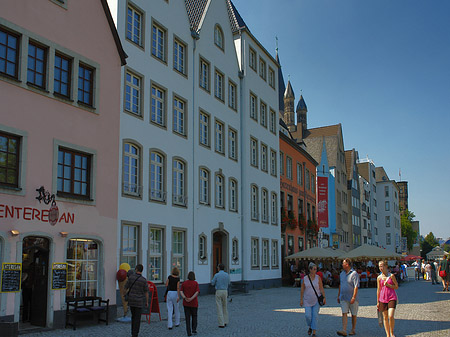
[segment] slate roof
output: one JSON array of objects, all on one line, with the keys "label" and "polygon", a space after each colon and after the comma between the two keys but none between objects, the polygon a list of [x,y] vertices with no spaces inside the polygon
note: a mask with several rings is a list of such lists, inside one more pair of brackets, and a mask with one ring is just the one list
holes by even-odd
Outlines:
[{"label": "slate roof", "polygon": [[297,112],[299,111],[306,110],[307,112],[307,107],[302,95],[301,94],[300,98],[299,102],[298,102],[296,110]]},{"label": "slate roof", "polygon": [[305,132],[304,138],[315,138],[320,137],[337,136],[339,133],[341,128],[341,124],[335,124],[337,125],[332,125],[328,126],[309,129]]},{"label": "slate roof", "polygon": [[376,167],[375,169],[376,177],[376,181],[379,182],[385,182],[390,180],[386,172],[383,167]]},{"label": "slate roof", "polygon": [[295,99],[295,96],[290,82],[288,79],[287,87],[284,93],[284,97],[287,98],[291,98]]},{"label": "slate roof", "polygon": [[240,29],[247,28],[247,30],[249,30],[248,26],[247,26],[239,13],[235,7],[231,0],[226,0],[228,13],[229,18],[232,31],[234,33],[240,30]]},{"label": "slate roof", "polygon": [[185,0],[185,5],[189,20],[190,24],[190,29],[193,31],[197,31],[201,20],[204,14],[204,12],[209,0]]},{"label": "slate roof", "polygon": [[279,100],[279,111],[284,111],[284,93],[286,89],[282,71],[280,61],[279,62],[278,50],[276,53],[276,60],[280,66],[279,65],[278,72],[278,80]]}]

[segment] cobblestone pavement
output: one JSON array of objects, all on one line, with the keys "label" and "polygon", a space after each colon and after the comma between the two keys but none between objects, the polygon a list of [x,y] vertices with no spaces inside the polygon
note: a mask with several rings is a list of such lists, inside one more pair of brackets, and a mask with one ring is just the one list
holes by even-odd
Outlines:
[{"label": "cobblestone pavement", "polygon": [[[248,294],[232,295],[232,302],[228,304],[230,323],[225,329],[218,329],[214,295],[199,296],[199,310],[198,337],[233,336],[280,337],[307,336],[307,331],[303,309],[299,307],[300,288],[285,287],[271,289],[253,290]],[[426,281],[410,281],[402,284],[398,290],[399,302],[396,312],[396,321],[395,332],[397,337],[404,336],[428,336],[433,337],[450,336],[450,292],[442,292],[442,285],[433,285]],[[371,288],[360,289],[359,296],[360,304],[357,325],[357,336],[366,337],[385,336],[384,329],[379,327],[376,312],[376,288]],[[24,336],[59,336],[109,336],[130,336],[130,324],[117,322],[106,326],[102,323],[98,325],[82,325],[75,331],[68,329],[29,334]],[[320,308],[318,336],[337,336],[336,331],[341,329],[341,312],[336,300],[337,294],[337,289],[326,289],[327,306]],[[145,315],[141,324],[140,336],[166,336],[170,337],[187,336],[183,318],[180,326],[171,330],[167,330],[167,311],[165,303],[160,303],[162,321],[159,321],[157,314],[152,314],[151,323],[144,322]],[[181,316],[185,317],[181,306],[180,306]]]}]

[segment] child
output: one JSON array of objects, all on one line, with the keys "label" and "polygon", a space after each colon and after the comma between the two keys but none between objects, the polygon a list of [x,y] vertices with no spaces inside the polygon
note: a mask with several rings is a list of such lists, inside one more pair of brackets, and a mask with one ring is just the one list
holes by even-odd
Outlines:
[{"label": "child", "polygon": [[[180,293],[183,299],[183,303],[185,315],[187,335],[190,336],[197,333],[197,319],[198,301],[197,297],[199,293],[199,286],[195,279],[195,274],[192,270],[188,274],[188,280],[184,281],[181,286]],[[191,316],[192,318],[192,327],[191,324]]]}]

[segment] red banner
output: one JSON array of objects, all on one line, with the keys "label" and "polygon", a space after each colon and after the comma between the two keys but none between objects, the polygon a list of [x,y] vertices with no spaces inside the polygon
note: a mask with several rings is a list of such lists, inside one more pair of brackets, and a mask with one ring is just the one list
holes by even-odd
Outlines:
[{"label": "red banner", "polygon": [[328,177],[317,177],[317,197],[318,219],[318,224],[319,228],[322,227],[326,228],[329,226],[328,223]]}]

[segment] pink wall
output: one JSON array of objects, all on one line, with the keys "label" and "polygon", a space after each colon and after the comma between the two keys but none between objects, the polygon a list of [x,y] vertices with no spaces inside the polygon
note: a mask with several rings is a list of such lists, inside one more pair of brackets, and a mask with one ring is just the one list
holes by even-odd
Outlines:
[{"label": "pink wall", "polygon": [[[52,237],[55,245],[53,262],[63,262],[65,239],[58,235],[60,231],[88,235],[95,235],[103,239],[105,262],[103,266],[105,277],[105,296],[115,303],[115,283],[117,240],[117,217],[119,142],[120,86],[120,73],[121,61],[100,0],[84,0],[68,1],[68,10],[64,9],[48,0],[32,1],[19,0],[3,2],[1,6],[1,17],[18,26],[68,49],[99,64],[100,79],[97,84],[100,88],[96,106],[97,114],[23,88],[0,79],[0,124],[28,132],[28,153],[26,161],[26,196],[18,196],[0,193],[0,204],[32,207],[42,210],[50,207],[37,201],[35,189],[43,185],[48,190],[52,190],[53,172],[53,139],[58,140],[95,150],[97,154],[96,187],[95,206],[69,202],[58,202],[60,213],[66,212],[75,213],[75,223],[58,223],[55,227],[41,221],[26,221],[22,219],[8,219],[0,218],[0,231],[6,232],[13,228],[19,230],[22,234],[32,231],[40,231]],[[16,262],[16,242],[23,240],[23,235],[13,238],[8,235],[9,255],[3,258],[3,262]],[[14,295],[8,295],[7,315],[14,313]],[[56,291],[54,297],[54,309],[59,310],[60,297]]]}]

